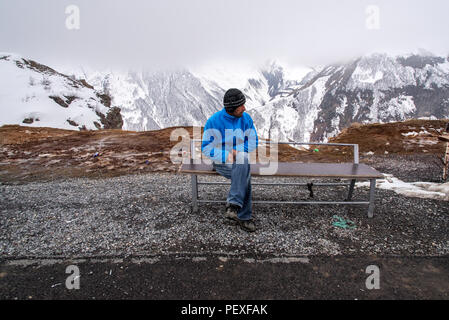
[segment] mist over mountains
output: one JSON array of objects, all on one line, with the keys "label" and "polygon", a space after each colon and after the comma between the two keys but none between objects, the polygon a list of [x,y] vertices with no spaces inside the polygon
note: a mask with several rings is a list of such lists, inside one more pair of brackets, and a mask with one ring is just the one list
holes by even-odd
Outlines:
[{"label": "mist over mountains", "polygon": [[[100,129],[108,126],[138,131],[154,130],[174,126],[203,126],[210,115],[222,108],[222,98],[226,90],[233,86],[241,89],[247,97],[247,109],[253,118],[260,136],[279,140],[314,141],[326,141],[354,122],[366,123],[398,121],[414,118],[440,119],[449,118],[449,57],[436,56],[426,51],[414,54],[395,56],[380,53],[363,56],[344,63],[292,70],[278,61],[271,61],[257,68],[234,68],[224,65],[206,66],[202,68],[165,71],[152,71],[136,70],[124,72],[88,70],[75,66],[70,70],[61,70],[53,75],[49,84],[41,80],[49,77],[48,68],[29,68],[28,59],[5,53],[0,54],[0,108],[2,115],[0,124],[18,124],[34,126],[48,126],[67,129]],[[76,80],[78,88],[61,84]],[[31,123],[22,122],[27,118],[40,119]],[[30,85],[30,77],[39,80]],[[12,87],[10,79],[15,79]]]}]

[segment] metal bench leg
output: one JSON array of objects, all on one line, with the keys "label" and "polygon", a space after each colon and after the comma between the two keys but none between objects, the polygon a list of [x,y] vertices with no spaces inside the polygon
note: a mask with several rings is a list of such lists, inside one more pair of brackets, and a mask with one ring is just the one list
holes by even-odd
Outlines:
[{"label": "metal bench leg", "polygon": [[373,218],[374,212],[375,193],[376,183],[376,179],[370,179],[370,188],[369,203],[368,214],[368,218]]},{"label": "metal bench leg", "polygon": [[349,188],[348,195],[346,201],[351,201],[354,188],[356,180],[354,179],[352,179],[350,183]]},{"label": "metal bench leg", "polygon": [[197,175],[191,175],[192,196],[192,212],[194,213],[198,212],[198,201],[197,203],[198,197],[198,190]]}]

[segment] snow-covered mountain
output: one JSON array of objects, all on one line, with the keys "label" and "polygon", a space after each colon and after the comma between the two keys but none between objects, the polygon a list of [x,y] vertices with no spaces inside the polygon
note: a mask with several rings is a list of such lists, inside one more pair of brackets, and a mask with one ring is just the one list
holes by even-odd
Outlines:
[{"label": "snow-covered mountain", "polygon": [[251,110],[257,106],[268,104],[274,97],[286,95],[299,87],[300,81],[290,78],[299,74],[301,78],[312,69],[305,69],[295,70],[295,73],[286,74],[281,66],[275,62],[271,62],[260,68],[236,67],[220,65],[208,65],[193,69],[186,69],[167,72],[132,71],[126,72],[96,72],[75,69],[68,72],[84,78],[97,89],[111,95],[114,105],[120,106],[124,120],[124,129],[141,131],[158,129],[173,126],[199,126],[204,125],[207,119],[215,112],[223,108],[222,101],[225,91],[232,87],[242,88],[247,97],[247,109]]},{"label": "snow-covered mountain", "polygon": [[320,71],[308,76],[309,80],[305,82],[303,87],[292,94],[291,105],[294,109],[303,110],[303,105],[308,103],[307,93],[314,89],[320,94],[316,97],[320,102],[317,109],[312,109],[314,125],[310,135],[311,140],[326,140],[354,122],[366,123],[400,121],[412,118],[449,118],[449,63],[447,57],[413,55],[394,57],[383,54],[374,54],[362,57],[342,65],[329,66]]},{"label": "snow-covered mountain", "polygon": [[[239,66],[228,64],[205,65],[201,67],[171,71],[146,71],[142,70],[125,72],[88,70],[73,68],[63,73],[74,74],[77,79],[87,79],[83,83],[92,85],[95,89],[92,93],[98,100],[98,95],[111,96],[111,105],[120,107],[123,120],[123,129],[142,131],[175,126],[203,126],[208,117],[222,108],[222,99],[226,90],[231,87],[241,88],[247,97],[247,110],[252,116],[260,136],[282,140],[311,141],[325,141],[355,121],[364,123],[398,121],[414,118],[449,118],[449,59],[422,52],[418,54],[395,56],[384,54],[370,54],[348,62],[313,68],[293,69],[273,60],[260,67]],[[29,95],[30,85],[25,83],[18,91],[18,97]],[[72,96],[61,89],[59,96]],[[90,102],[90,98],[77,101],[81,104]]]},{"label": "snow-covered mountain", "polygon": [[60,73],[51,68],[29,59],[26,59],[14,54],[0,53],[0,125],[9,124],[17,124],[44,127],[50,127],[75,130],[109,128],[121,128],[123,123],[119,108],[111,107],[111,98],[107,95],[96,90],[84,80],[79,80]]},{"label": "snow-covered mountain", "polygon": [[121,106],[126,128],[134,130],[149,130],[178,125],[203,125],[212,113],[222,108],[222,97],[229,87],[241,88],[247,96],[247,109],[254,119],[259,134],[264,137],[301,141],[325,141],[355,121],[363,123],[398,121],[414,118],[449,118],[449,63],[447,57],[438,57],[428,53],[401,56],[392,56],[385,54],[372,54],[344,63],[318,67],[314,69],[303,68],[293,72],[278,62],[271,62],[259,68],[207,65],[198,69],[166,73],[130,72],[126,74],[85,74],[87,80],[100,90],[110,93],[116,105]]},{"label": "snow-covered mountain", "polygon": [[449,117],[449,59],[444,57],[413,55],[395,57],[384,54],[373,54],[353,60],[347,63],[327,66],[311,72],[302,80],[301,87],[292,91],[287,97],[278,97],[267,105],[258,107],[252,111],[255,122],[259,125],[259,133],[266,136],[277,137],[281,140],[312,141],[326,141],[354,122],[366,123],[400,121],[412,118],[436,118],[440,119]]}]

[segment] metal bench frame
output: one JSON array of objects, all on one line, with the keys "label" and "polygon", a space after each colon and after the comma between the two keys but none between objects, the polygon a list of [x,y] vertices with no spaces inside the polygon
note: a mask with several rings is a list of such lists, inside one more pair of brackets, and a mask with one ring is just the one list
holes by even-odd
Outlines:
[{"label": "metal bench frame", "polygon": [[[254,204],[284,204],[329,205],[368,205],[368,218],[373,218],[374,213],[376,178],[354,178],[350,179],[346,178],[351,181],[348,183],[313,183],[314,186],[348,186],[348,193],[347,198],[343,201],[253,201]],[[198,182],[198,174],[191,173],[192,201],[192,212],[198,212],[199,208],[199,203],[226,203],[226,200],[207,200],[199,199],[198,194],[198,185],[230,185],[230,182]],[[370,180],[369,201],[351,201],[355,185],[356,180]],[[359,164],[359,148],[358,144],[328,143],[317,143],[295,142],[278,142],[275,144],[302,145],[315,145],[338,146],[349,146],[354,148],[354,164]],[[252,185],[282,185],[307,186],[307,183],[252,183]],[[192,164],[195,153],[194,143],[203,141],[198,139],[192,139],[190,149],[190,160]],[[263,141],[263,140],[258,143],[270,143],[267,141]],[[266,177],[272,177],[277,175],[267,175]],[[343,176],[341,179],[345,179]]]}]

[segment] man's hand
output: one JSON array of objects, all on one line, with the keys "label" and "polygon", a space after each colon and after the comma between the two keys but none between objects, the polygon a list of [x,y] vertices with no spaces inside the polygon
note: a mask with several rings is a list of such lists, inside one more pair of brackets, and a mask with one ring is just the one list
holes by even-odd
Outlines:
[{"label": "man's hand", "polygon": [[229,152],[228,157],[226,162],[229,163],[234,163],[236,159],[237,153],[237,151],[233,149],[232,152]]}]

